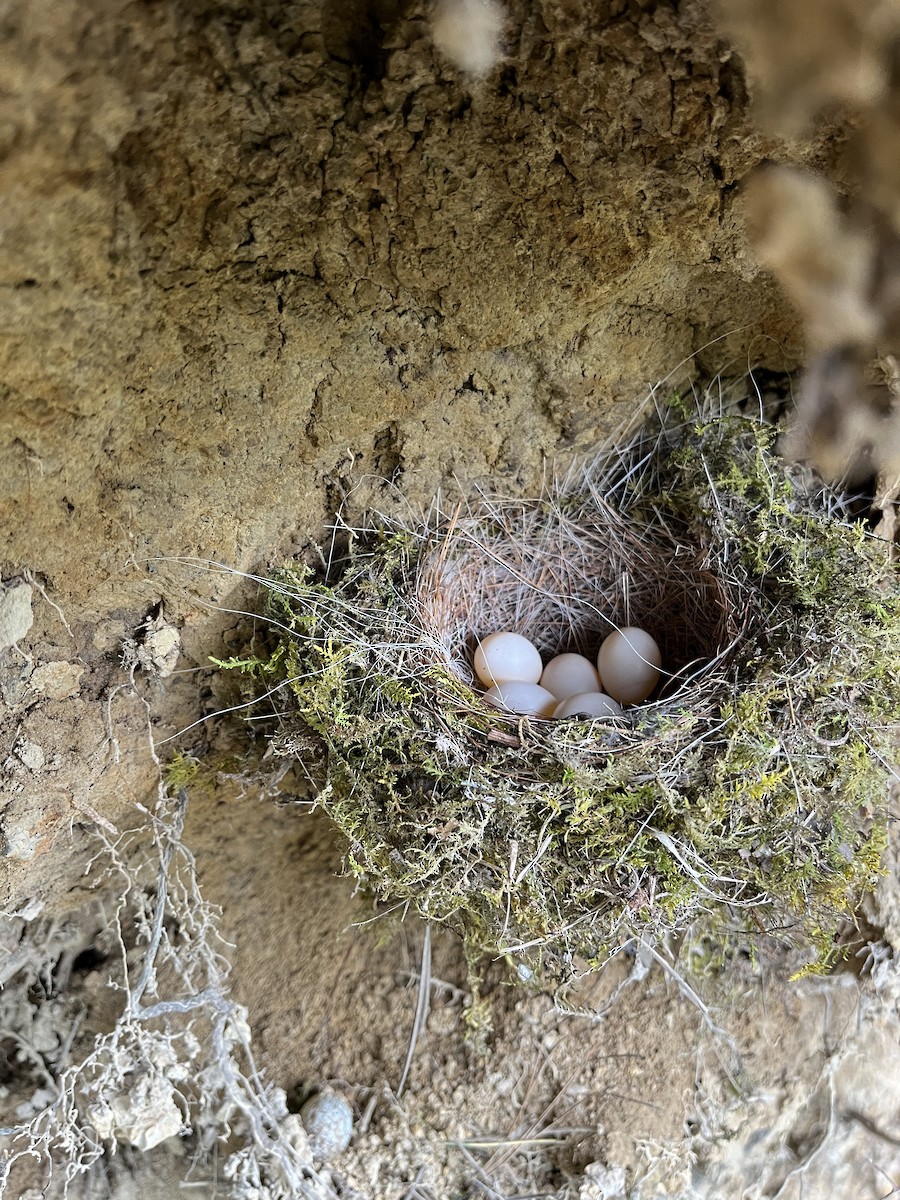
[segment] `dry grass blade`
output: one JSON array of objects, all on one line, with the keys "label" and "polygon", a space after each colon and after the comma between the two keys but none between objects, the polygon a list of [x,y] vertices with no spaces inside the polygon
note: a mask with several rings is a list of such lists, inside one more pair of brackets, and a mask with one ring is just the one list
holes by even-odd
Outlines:
[{"label": "dry grass blade", "polygon": [[403,1093],[412,1063],[417,1042],[424,1029],[428,1018],[431,982],[431,925],[426,923],[424,931],[416,1009],[406,1059],[396,1091],[398,1100]]}]

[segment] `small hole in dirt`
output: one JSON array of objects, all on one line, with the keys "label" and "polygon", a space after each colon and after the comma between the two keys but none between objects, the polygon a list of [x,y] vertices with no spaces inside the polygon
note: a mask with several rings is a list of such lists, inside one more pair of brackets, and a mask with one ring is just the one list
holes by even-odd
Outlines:
[{"label": "small hole in dirt", "polygon": [[26,994],[28,1003],[35,1007],[40,1007],[47,999],[49,994],[48,989],[43,979],[39,980],[35,980],[27,987]]},{"label": "small hole in dirt", "polygon": [[877,486],[877,477],[873,474],[858,483],[850,492],[845,494],[844,500],[849,517],[871,530],[875,529],[881,519],[882,514],[879,510],[874,508]]},{"label": "small hole in dirt", "polygon": [[72,965],[72,974],[86,974],[98,968],[108,961],[109,955],[94,947],[88,947],[75,956]]},{"label": "small hole in dirt", "polygon": [[295,1114],[299,1112],[305,1102],[312,1094],[312,1089],[307,1083],[296,1082],[286,1090],[286,1104],[289,1112]]},{"label": "small hole in dirt", "polygon": [[29,1049],[15,1037],[0,1037],[0,1087],[4,1088],[8,1087],[25,1093],[46,1082],[46,1070],[42,1065],[44,1060],[35,1050]]},{"label": "small hole in dirt", "polygon": [[14,1077],[14,1072],[12,1066],[12,1058],[16,1048],[14,1042],[9,1039],[0,1039],[0,1086],[8,1085]]},{"label": "small hole in dirt", "polygon": [[509,66],[501,69],[498,87],[498,95],[502,97],[509,96],[515,96],[518,92],[519,86],[517,72],[514,66]]},{"label": "small hole in dirt", "polygon": [[853,918],[846,921],[835,937],[835,944],[839,951],[839,956],[831,970],[831,974],[851,974],[861,978],[867,973],[871,958],[870,947],[885,940],[884,929],[870,922],[862,914],[856,913]]}]

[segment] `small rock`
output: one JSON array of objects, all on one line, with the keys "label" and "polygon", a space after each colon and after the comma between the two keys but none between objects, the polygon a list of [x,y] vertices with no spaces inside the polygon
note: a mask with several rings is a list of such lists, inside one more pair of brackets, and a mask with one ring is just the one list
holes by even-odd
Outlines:
[{"label": "small rock", "polygon": [[161,624],[147,636],[142,648],[145,655],[144,664],[148,670],[154,671],[161,678],[167,678],[175,669],[180,652],[180,633],[173,625]]},{"label": "small rock", "polygon": [[29,862],[37,855],[41,842],[41,836],[35,822],[29,819],[32,814],[21,811],[21,803],[15,801],[4,810],[0,827],[0,856],[20,862]]},{"label": "small rock", "polygon": [[33,670],[24,655],[7,655],[0,652],[0,702],[0,710],[4,704],[12,709],[18,707],[29,694],[31,690],[30,679]]},{"label": "small rock", "polygon": [[159,616],[148,620],[139,628],[135,637],[125,639],[123,645],[123,663],[127,669],[138,667],[160,678],[166,678],[172,674],[176,667],[181,650],[181,635],[177,628]]},{"label": "small rock", "polygon": [[8,858],[21,862],[27,862],[50,849],[70,810],[61,796],[45,796],[41,802],[35,803],[34,797],[27,792],[22,791],[16,794],[6,803],[0,816],[0,858]]},{"label": "small rock", "polygon": [[11,587],[0,596],[0,651],[12,646],[27,634],[33,623],[32,599],[33,593],[31,586],[23,583]]},{"label": "small rock", "polygon": [[627,1193],[627,1186],[624,1169],[618,1166],[608,1167],[602,1163],[596,1162],[589,1165],[584,1174],[578,1193],[579,1200],[625,1200]]},{"label": "small rock", "polygon": [[71,697],[78,692],[81,678],[86,668],[76,663],[61,661],[54,661],[39,666],[32,672],[29,683],[33,690],[53,700],[63,700]]},{"label": "small rock", "polygon": [[350,1143],[353,1127],[352,1109],[348,1101],[332,1088],[325,1088],[307,1101],[300,1110],[300,1116],[308,1136],[310,1152],[313,1158],[323,1162],[343,1152]]},{"label": "small rock", "polygon": [[114,1140],[133,1146],[141,1151],[147,1151],[182,1132],[184,1125],[184,1118],[175,1098],[176,1091],[162,1074],[142,1077],[126,1094],[102,1096],[88,1108],[89,1120],[98,1136],[105,1140]]},{"label": "small rock", "polygon": [[41,747],[33,742],[22,739],[16,745],[15,752],[20,761],[31,771],[39,771],[45,766],[45,754]]}]

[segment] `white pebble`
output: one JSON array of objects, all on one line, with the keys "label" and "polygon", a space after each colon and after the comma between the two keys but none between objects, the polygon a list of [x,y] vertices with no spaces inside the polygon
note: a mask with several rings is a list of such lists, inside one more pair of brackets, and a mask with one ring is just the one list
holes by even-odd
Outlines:
[{"label": "white pebble", "polygon": [[346,1098],[331,1088],[325,1088],[303,1104],[300,1111],[300,1116],[308,1137],[310,1152],[316,1160],[325,1161],[344,1151],[350,1143],[353,1126],[352,1108]]},{"label": "white pebble", "polygon": [[514,680],[497,684],[484,693],[485,700],[518,715],[549,718],[557,704],[557,698],[546,689],[534,683]]},{"label": "white pebble", "polygon": [[539,681],[541,686],[552,692],[560,701],[570,696],[600,691],[600,680],[598,672],[592,663],[582,655],[574,653],[565,653],[556,656],[548,662]]},{"label": "white pebble", "polygon": [[622,715],[622,709],[618,703],[608,695],[598,692],[591,692],[578,695],[570,696],[557,705],[552,716],[557,719],[569,717],[605,718],[616,717]]},{"label": "white pebble", "polygon": [[481,641],[475,652],[474,659],[475,670],[480,680],[487,686],[514,681],[522,681],[537,685],[543,669],[540,655],[533,643],[523,636],[511,631],[499,631],[489,635]]},{"label": "white pebble", "polygon": [[0,585],[0,652],[12,646],[26,635],[31,628],[34,620],[32,609],[33,590],[29,585],[21,583],[4,590]]},{"label": "white pebble", "polygon": [[627,627],[611,633],[600,646],[597,663],[603,689],[622,704],[640,703],[648,697],[656,685],[659,678],[662,659],[658,644],[647,631],[634,627]]}]

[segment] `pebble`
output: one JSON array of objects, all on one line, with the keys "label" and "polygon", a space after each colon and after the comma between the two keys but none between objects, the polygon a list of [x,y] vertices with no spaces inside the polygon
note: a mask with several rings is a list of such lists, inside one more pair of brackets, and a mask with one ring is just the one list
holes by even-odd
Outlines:
[{"label": "pebble", "polygon": [[300,1116],[308,1137],[310,1151],[314,1159],[324,1162],[343,1152],[349,1145],[353,1129],[353,1115],[351,1106],[344,1096],[327,1086],[304,1103],[300,1110]]}]

